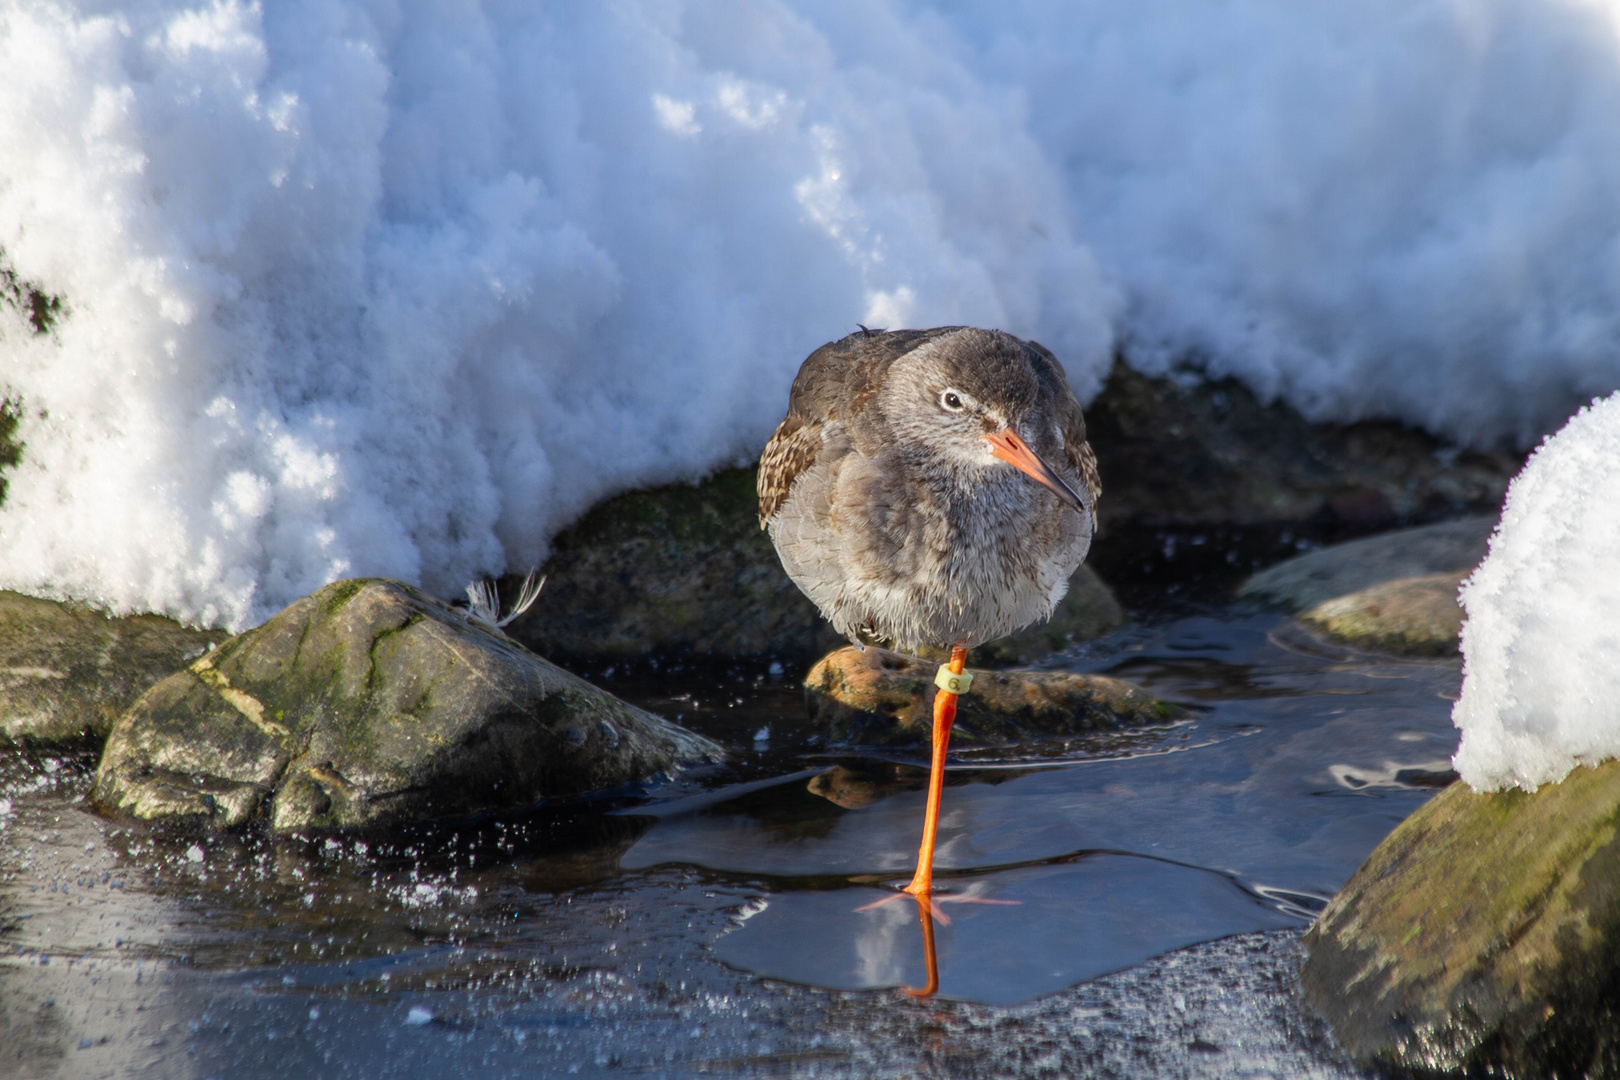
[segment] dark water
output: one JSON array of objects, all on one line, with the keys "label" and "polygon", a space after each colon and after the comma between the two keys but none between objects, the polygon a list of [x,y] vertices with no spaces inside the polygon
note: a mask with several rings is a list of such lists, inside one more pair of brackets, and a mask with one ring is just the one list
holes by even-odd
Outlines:
[{"label": "dark water", "polygon": [[1294,995],[1299,936],[1319,907],[1395,824],[1447,779],[1456,661],[1395,661],[1320,645],[1276,616],[1232,609],[1135,628],[1066,659],[1072,669],[1116,673],[1196,708],[1196,719],[1150,732],[974,753],[950,772],[938,856],[941,921],[931,925],[940,994],[924,1001],[901,990],[926,983],[925,929],[914,901],[893,891],[909,877],[923,814],[920,758],[857,755],[810,738],[792,673],[703,676],[645,671],[607,685],[738,748],[730,766],[527,816],[389,838],[196,839],[106,822],[84,810],[88,762],[0,755],[0,1076],[302,1077],[576,1075],[1355,1076]]}]

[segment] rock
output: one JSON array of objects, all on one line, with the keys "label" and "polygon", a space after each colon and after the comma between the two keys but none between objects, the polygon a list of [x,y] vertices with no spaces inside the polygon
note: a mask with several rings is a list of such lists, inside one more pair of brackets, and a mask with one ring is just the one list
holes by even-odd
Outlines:
[{"label": "rock", "polygon": [[1463,577],[1483,560],[1498,517],[1494,514],[1470,517],[1434,525],[1398,530],[1321,549],[1296,557],[1251,576],[1240,588],[1240,595],[1268,601],[1295,612],[1309,610],[1335,598],[1347,596],[1390,581],[1444,574]]},{"label": "rock", "polygon": [[1206,380],[1195,375],[1149,378],[1117,362],[1104,389],[1086,410],[1089,439],[1097,454],[1103,484],[1100,517],[1105,545],[1120,532],[1159,527],[1179,528],[1313,522],[1362,531],[1402,521],[1455,515],[1467,511],[1497,510],[1523,456],[1461,451],[1419,431],[1388,422],[1363,422],[1347,425],[1311,424],[1296,410],[1280,402],[1263,404],[1237,380]]},{"label": "rock", "polygon": [[1476,793],[1464,783],[1453,784],[1408,818],[1379,846],[1328,906],[1304,939],[1309,955],[1300,975],[1306,998],[1330,1023],[1347,1050],[1365,1065],[1404,1072],[1466,1070],[1470,1075],[1620,1077],[1620,760],[1594,768],[1578,768],[1560,783],[1527,792]]},{"label": "rock", "polygon": [[1497,519],[1493,516],[1477,516],[1435,525],[1398,530],[1318,550],[1289,560],[1252,576],[1240,589],[1241,595],[1268,601],[1301,613],[1301,620],[1331,638],[1349,645],[1408,655],[1456,655],[1463,615],[1457,594],[1462,581],[1484,557]]},{"label": "rock", "polygon": [[1301,619],[1338,641],[1355,646],[1408,655],[1455,655],[1459,650],[1459,636],[1464,614],[1457,593],[1467,572],[1434,574],[1394,580],[1324,602],[1301,615]]},{"label": "rock", "polygon": [[[677,485],[622,494],[599,504],[555,540],[553,554],[543,568],[547,583],[531,613],[508,626],[508,633],[538,652],[588,665],[674,652],[723,658],[776,657],[807,663],[842,642],[785,573],[768,536],[758,527],[754,469],[731,469],[696,485]],[[975,657],[975,663],[1012,663],[1036,658],[1071,642],[1101,635],[1123,623],[1123,610],[1092,570],[1082,566],[1052,621],[991,645]],[[502,581],[503,594],[514,595],[519,581],[515,576]]]},{"label": "rock", "polygon": [[225,632],[195,630],[152,614],[114,619],[81,605],[37,599],[10,592],[0,592],[0,741],[52,750],[99,749],[118,716],[152,685],[178,671],[229,636]]},{"label": "rock", "polygon": [[[975,670],[971,692],[960,697],[952,739],[957,745],[994,745],[1030,739],[1112,730],[1182,718],[1186,711],[1120,679],[1062,672],[992,671]],[[850,645],[819,660],[805,679],[812,723],[832,741],[876,745],[923,745],[931,739],[936,663],[877,649],[860,652]]]},{"label": "rock", "polygon": [[718,745],[604,693],[500,635],[468,622],[462,613],[406,585],[384,580],[351,580],[330,584],[151,688],[120,718],[108,740],[91,796],[102,811],[227,830],[264,818],[274,833],[368,825],[386,826],[529,806],[542,799],[577,795],[638,780],[683,760],[719,758]]},{"label": "rock", "polygon": [[[696,485],[680,484],[622,494],[600,503],[557,537],[545,567],[546,585],[531,614],[514,622],[506,632],[537,652],[589,664],[673,652],[728,657],[814,657],[840,640],[783,571],[769,538],[758,526],[753,469],[730,469]],[[507,580],[502,591],[516,592],[514,581]]]}]

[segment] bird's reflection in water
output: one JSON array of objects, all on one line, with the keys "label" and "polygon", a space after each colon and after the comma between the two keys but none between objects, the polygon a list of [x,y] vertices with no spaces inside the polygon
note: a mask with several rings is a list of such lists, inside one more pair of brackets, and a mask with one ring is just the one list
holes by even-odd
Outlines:
[{"label": "bird's reflection in water", "polygon": [[926,981],[922,988],[904,987],[905,992],[915,998],[924,999],[934,996],[938,992],[939,978],[935,932],[935,925],[948,925],[952,922],[941,906],[947,903],[969,903],[987,905],[1018,906],[1021,901],[991,898],[975,894],[982,883],[975,883],[967,893],[955,894],[941,892],[919,895],[898,892],[855,909],[857,913],[876,910],[894,903],[915,900],[922,936]]}]

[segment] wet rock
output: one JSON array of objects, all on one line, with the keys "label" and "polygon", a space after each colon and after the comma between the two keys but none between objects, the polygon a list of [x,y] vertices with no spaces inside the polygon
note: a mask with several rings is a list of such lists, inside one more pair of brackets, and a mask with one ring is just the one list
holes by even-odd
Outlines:
[{"label": "wet rock", "polygon": [[1467,572],[1426,575],[1389,581],[1358,592],[1328,600],[1301,615],[1301,619],[1336,640],[1359,647],[1407,655],[1455,655],[1459,650],[1459,637],[1464,614],[1457,593]]},{"label": "wet rock", "polygon": [[1208,381],[1191,374],[1151,379],[1117,362],[1104,389],[1086,410],[1089,439],[1097,454],[1104,487],[1100,518],[1104,541],[1117,532],[1150,527],[1195,527],[1315,522],[1361,532],[1395,523],[1499,508],[1509,482],[1522,464],[1522,455],[1463,452],[1421,432],[1392,423],[1310,424],[1299,412],[1280,402],[1263,404],[1235,379]]},{"label": "wet rock", "polygon": [[1304,939],[1309,955],[1300,975],[1306,996],[1360,1063],[1404,1072],[1465,1070],[1472,1075],[1620,1077],[1620,761],[1577,769],[1563,781],[1534,792],[1477,793],[1463,783],[1453,784],[1402,823],[1344,886]]},{"label": "wet rock", "polygon": [[[539,653],[585,663],[598,663],[675,652],[722,657],[780,657],[807,663],[842,642],[785,573],[768,536],[758,527],[754,469],[731,469],[697,485],[677,485],[623,494],[600,503],[555,540],[553,554],[544,567],[546,586],[530,614],[512,623],[507,632]],[[974,662],[1001,664],[1036,658],[1064,645],[1108,632],[1123,623],[1123,610],[1092,570],[1082,566],[1052,621],[986,647]],[[517,578],[502,581],[503,593],[516,594]]]},{"label": "wet rock", "polygon": [[1463,614],[1457,595],[1461,582],[1484,557],[1497,518],[1483,515],[1424,527],[1399,530],[1310,552],[1253,575],[1240,589],[1241,595],[1264,600],[1301,613],[1300,619],[1331,638],[1347,644],[1408,655],[1456,655]]},{"label": "wet rock", "polygon": [[[1182,718],[1186,712],[1127,682],[1107,677],[1060,672],[992,671],[975,670],[971,692],[960,697],[952,741],[958,745],[993,745],[1031,739],[1113,730]],[[827,655],[812,668],[805,681],[812,723],[833,741],[875,745],[925,745],[931,738],[936,663],[877,649],[861,652],[850,646]]]},{"label": "wet rock", "polygon": [[1474,516],[1434,525],[1392,531],[1307,553],[1253,575],[1242,586],[1239,594],[1273,603],[1295,612],[1306,611],[1338,597],[1344,597],[1395,580],[1445,574],[1464,576],[1483,560],[1498,517],[1494,514]]},{"label": "wet rock", "polygon": [[501,636],[468,622],[462,613],[405,585],[381,579],[337,582],[301,600],[255,629],[227,641],[183,671],[153,686],[117,723],[107,743],[91,795],[103,812],[224,829],[264,819],[275,833],[369,825],[393,825],[532,805],[541,799],[582,794],[646,777],[681,760],[719,758],[718,745],[610,696]]},{"label": "wet rock", "polygon": [[118,716],[149,687],[178,671],[229,636],[224,631],[197,631],[156,615],[112,618],[81,605],[39,599],[0,591],[0,742],[58,750],[99,749]]}]

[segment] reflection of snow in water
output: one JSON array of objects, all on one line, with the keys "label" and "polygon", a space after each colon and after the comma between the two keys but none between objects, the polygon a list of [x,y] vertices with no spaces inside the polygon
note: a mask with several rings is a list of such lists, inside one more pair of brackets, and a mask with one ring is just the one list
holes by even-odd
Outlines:
[{"label": "reflection of snow in water", "polygon": [[916,902],[907,898],[861,913],[857,916],[859,929],[855,935],[854,954],[857,960],[855,974],[865,985],[878,986],[895,985],[905,981],[908,968],[915,969],[922,950]]}]

